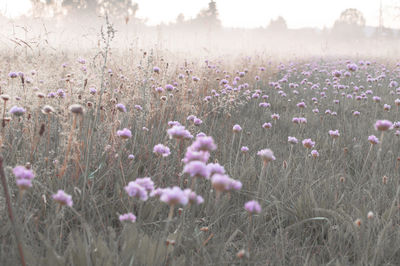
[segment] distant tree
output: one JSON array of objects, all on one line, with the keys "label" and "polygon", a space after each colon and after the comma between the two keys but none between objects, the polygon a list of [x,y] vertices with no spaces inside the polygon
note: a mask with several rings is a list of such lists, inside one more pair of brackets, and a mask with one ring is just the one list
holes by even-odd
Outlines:
[{"label": "distant tree", "polygon": [[61,13],[61,11],[66,11],[68,15],[73,15],[71,16],[80,15],[88,16],[97,15],[103,15],[107,13],[112,17],[119,18],[123,18],[129,20],[130,15],[134,17],[138,9],[138,4],[133,2],[132,0],[31,0],[32,5],[34,13],[43,13],[42,11],[45,7],[53,14]]},{"label": "distant tree", "polygon": [[273,20],[271,20],[267,28],[268,30],[276,32],[283,31],[287,30],[287,24],[285,19],[281,16],[280,15],[277,19]]},{"label": "distant tree", "polygon": [[205,26],[207,29],[218,28],[221,26],[221,22],[218,16],[220,16],[219,15],[215,1],[211,0],[208,5],[208,8],[200,11],[200,12],[194,20],[194,24],[196,24],[200,26]]},{"label": "distant tree", "polygon": [[340,37],[348,39],[349,38],[360,38],[364,37],[363,31],[366,23],[365,19],[362,13],[358,10],[354,8],[350,8],[345,10],[341,13],[339,18],[335,22],[333,28],[333,33],[336,37]]},{"label": "distant tree", "polygon": [[184,13],[180,13],[180,15],[179,13],[176,19],[176,23],[179,24],[183,24],[185,20],[185,18],[183,14]]}]

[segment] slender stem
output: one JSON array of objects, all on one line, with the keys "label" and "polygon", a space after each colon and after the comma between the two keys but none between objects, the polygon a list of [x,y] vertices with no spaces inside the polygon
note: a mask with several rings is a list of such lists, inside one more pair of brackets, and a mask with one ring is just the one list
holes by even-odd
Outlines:
[{"label": "slender stem", "polygon": [[70,134],[68,140],[67,148],[65,157],[64,162],[59,174],[59,178],[62,178],[64,174],[67,167],[69,155],[72,143],[72,139],[76,126],[77,116],[75,113],[73,116],[73,122]]},{"label": "slender stem", "polygon": [[21,265],[25,266],[26,265],[22,246],[18,230],[16,224],[13,212],[9,193],[8,188],[6,177],[4,172],[3,163],[3,158],[0,154],[0,176],[4,191],[4,195],[5,195],[8,212],[9,218],[11,222],[16,240],[20,257],[21,261]]}]

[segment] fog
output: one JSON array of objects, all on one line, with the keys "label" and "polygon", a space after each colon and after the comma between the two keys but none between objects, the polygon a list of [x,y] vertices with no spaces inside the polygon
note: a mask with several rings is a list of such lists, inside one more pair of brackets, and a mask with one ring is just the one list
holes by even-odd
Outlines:
[{"label": "fog", "polygon": [[[183,21],[155,26],[147,26],[143,21],[136,19],[127,20],[110,16],[109,20],[115,32],[111,47],[115,53],[151,51],[155,52],[162,51],[179,56],[195,55],[201,57],[243,55],[254,55],[278,58],[327,57],[386,57],[391,58],[399,56],[399,39],[400,35],[397,30],[375,28],[356,25],[345,24],[321,30],[311,28],[295,29],[288,29],[285,24],[277,20],[271,22],[269,26],[254,29],[226,28],[204,21]],[[39,18],[26,17],[12,20],[0,16],[0,44],[2,53],[14,56],[23,55],[36,55],[41,53],[64,52],[85,53],[97,51],[101,42],[101,28],[105,32],[107,26],[105,16],[87,16],[82,14],[73,17]]]}]

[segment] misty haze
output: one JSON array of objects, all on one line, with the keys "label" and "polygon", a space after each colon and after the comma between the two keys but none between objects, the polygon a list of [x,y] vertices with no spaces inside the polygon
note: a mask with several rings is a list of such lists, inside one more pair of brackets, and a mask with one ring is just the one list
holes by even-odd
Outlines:
[{"label": "misty haze", "polygon": [[0,0],[0,241],[0,265],[342,265],[400,265],[400,0],[279,1],[195,0]]}]

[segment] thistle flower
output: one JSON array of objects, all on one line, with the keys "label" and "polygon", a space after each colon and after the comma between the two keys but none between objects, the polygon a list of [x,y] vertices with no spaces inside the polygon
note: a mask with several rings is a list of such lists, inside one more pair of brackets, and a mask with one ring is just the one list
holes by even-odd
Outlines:
[{"label": "thistle flower", "polygon": [[72,207],[73,203],[72,198],[72,196],[66,193],[62,190],[58,190],[58,192],[57,193],[52,195],[52,198],[61,205],[61,206],[66,205],[70,207]]},{"label": "thistle flower", "polygon": [[184,128],[186,127],[179,125],[174,125],[173,127],[167,130],[167,132],[170,137],[170,139],[174,138],[179,139],[189,139],[193,138],[193,137],[189,131]]},{"label": "thistle flower", "polygon": [[368,141],[372,144],[374,145],[379,143],[379,139],[375,136],[374,135],[370,135],[368,138]]},{"label": "thistle flower", "polygon": [[247,212],[249,212],[249,214],[253,214],[257,213],[257,214],[261,212],[261,207],[259,203],[257,201],[253,200],[251,201],[249,201],[245,203],[244,207]]},{"label": "thistle flower", "polygon": [[194,204],[199,205],[203,203],[204,201],[203,197],[199,195],[198,195],[193,191],[190,189],[185,189],[184,192],[188,199],[190,204]]},{"label": "thistle flower", "polygon": [[160,68],[156,66],[154,68],[153,66],[153,71],[158,74],[159,72],[160,74]]},{"label": "thistle flower", "polygon": [[210,136],[205,136],[203,137],[197,137],[195,141],[193,142],[191,146],[193,151],[206,151],[210,152],[216,150],[217,146],[216,146],[212,137]]},{"label": "thistle flower", "polygon": [[123,112],[125,112],[123,113],[127,112],[127,110],[125,106],[121,103],[117,103],[119,104],[115,104],[117,105],[115,106],[118,111]]},{"label": "thistle flower", "polygon": [[34,179],[34,175],[33,171],[23,166],[16,166],[13,170],[13,174],[15,175],[16,179],[16,183],[19,188],[23,190],[28,188],[32,187],[32,180]]},{"label": "thistle flower", "polygon": [[268,162],[276,160],[276,159],[272,151],[273,150],[268,149],[264,149],[257,152],[258,157],[259,156],[263,159],[264,163],[268,163]]},{"label": "thistle flower", "polygon": [[306,108],[306,104],[303,102],[301,102],[297,104],[297,107],[302,108]]},{"label": "thistle flower", "polygon": [[333,138],[338,138],[340,135],[339,130],[329,130],[329,135]]},{"label": "thistle flower", "polygon": [[168,91],[173,91],[174,90],[174,86],[170,84],[166,84],[168,85],[165,85],[165,89]]},{"label": "thistle flower", "polygon": [[386,131],[392,128],[392,124],[393,125],[391,121],[387,120],[378,120],[375,124],[375,129],[379,131]]},{"label": "thistle flower", "polygon": [[209,179],[210,174],[210,170],[209,169],[205,163],[200,161],[191,161],[187,164],[186,164],[183,170],[183,172],[188,174],[192,177],[202,177],[206,179]]},{"label": "thistle flower", "polygon": [[243,146],[242,145],[241,150],[243,153],[247,153],[249,150],[249,149],[247,146]]},{"label": "thistle flower", "polygon": [[117,131],[117,135],[123,139],[127,139],[132,137],[132,134],[130,130],[126,128],[122,129],[124,130],[119,130]]},{"label": "thistle flower", "polygon": [[18,77],[18,74],[15,72],[10,72],[8,75],[9,77],[13,79]]},{"label": "thistle flower", "polygon": [[265,122],[262,126],[263,128],[268,129],[272,127],[272,124],[268,122],[266,124]]},{"label": "thistle flower", "polygon": [[23,107],[13,106],[10,110],[9,112],[14,115],[17,116],[22,116],[26,111]]},{"label": "thistle flower", "polygon": [[129,197],[139,198],[140,200],[145,201],[148,199],[148,194],[146,189],[145,188],[134,181],[130,181],[127,186],[124,187],[124,188],[127,193]]},{"label": "thistle flower", "polygon": [[238,132],[242,131],[242,129],[240,125],[236,124],[232,127],[234,128],[232,129],[234,133],[238,133]]},{"label": "thistle flower", "polygon": [[298,142],[297,138],[295,137],[288,136],[288,142],[291,144],[297,144]]},{"label": "thistle flower", "polygon": [[155,153],[155,154],[160,156],[165,157],[169,156],[171,152],[170,153],[170,149],[166,146],[162,144],[159,144],[155,145],[153,149],[153,153]]},{"label": "thistle flower", "polygon": [[306,148],[310,149],[314,147],[315,146],[315,142],[314,142],[310,139],[304,139],[302,142],[303,146]]},{"label": "thistle flower", "polygon": [[271,118],[274,120],[279,120],[280,119],[280,115],[275,113],[271,115]]},{"label": "thistle flower", "polygon": [[129,160],[132,160],[136,157],[132,154],[129,154],[128,157]]},{"label": "thistle flower", "polygon": [[122,222],[127,221],[132,222],[132,223],[136,221],[136,217],[133,213],[129,212],[130,213],[123,214],[119,216],[119,220]]},{"label": "thistle flower", "polygon": [[143,187],[148,193],[151,193],[154,189],[154,183],[151,179],[150,177],[144,177],[142,178],[137,178],[134,182],[139,185]]},{"label": "thistle flower", "polygon": [[231,184],[231,178],[228,176],[224,174],[214,174],[211,179],[211,181],[213,188],[217,191],[221,192],[228,191]]},{"label": "thistle flower", "polygon": [[196,151],[190,146],[189,146],[186,151],[185,156],[182,160],[185,164],[187,164],[192,161],[200,161],[204,163],[206,163],[208,160],[210,156],[210,153],[207,151]]},{"label": "thistle flower", "polygon": [[315,158],[319,157],[319,154],[317,150],[312,150],[311,153],[312,157]]},{"label": "thistle flower", "polygon": [[164,188],[160,197],[160,201],[161,201],[173,206],[178,204],[185,205],[189,202],[189,198],[188,197],[182,189],[176,186],[175,186],[171,188]]},{"label": "thistle flower", "polygon": [[225,170],[224,167],[217,163],[210,163],[206,165],[208,166],[207,167],[209,171],[210,176],[214,175],[215,174],[221,174],[221,175],[225,174]]}]

